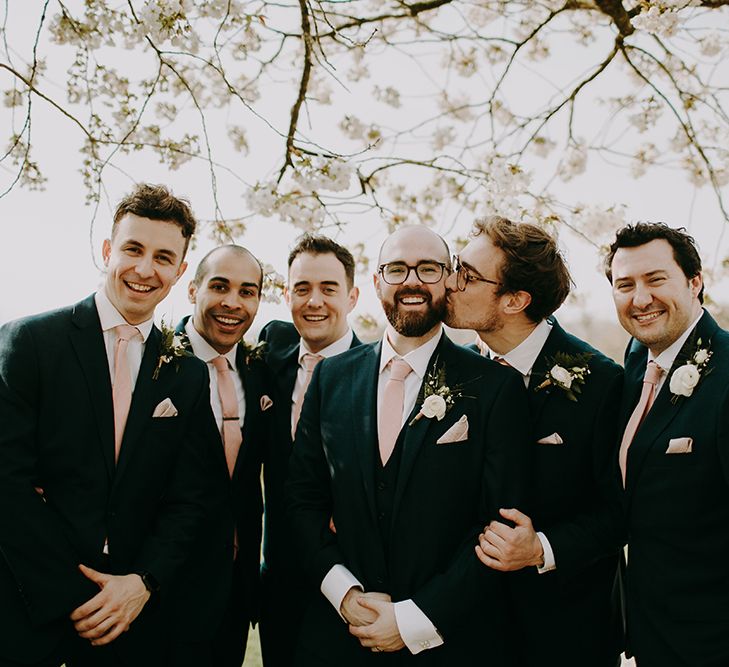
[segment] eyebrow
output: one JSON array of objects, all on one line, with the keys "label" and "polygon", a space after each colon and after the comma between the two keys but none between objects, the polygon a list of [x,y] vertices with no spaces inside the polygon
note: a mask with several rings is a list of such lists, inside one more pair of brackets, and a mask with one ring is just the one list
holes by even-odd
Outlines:
[{"label": "eyebrow", "polygon": [[[338,286],[341,284],[335,280],[324,280],[315,284]],[[292,287],[295,288],[302,286],[308,286],[312,284],[311,281],[297,281]]]},{"label": "eyebrow", "polygon": [[[207,283],[218,282],[224,283],[229,285],[231,282],[228,278],[221,276],[212,276]],[[245,281],[240,283],[240,287],[253,287],[258,288],[259,284],[256,282],[247,282]]]},{"label": "eyebrow", "polygon": [[[164,255],[168,257],[172,260],[176,260],[177,256],[176,252],[172,250],[163,248],[154,250],[154,253]],[[141,249],[145,249],[145,246],[140,242],[133,239],[126,239],[121,245],[126,245]]]},{"label": "eyebrow", "polygon": [[[654,269],[656,270],[649,271],[639,275],[638,277],[651,277],[657,274],[666,274],[668,270],[664,269]],[[614,278],[614,282],[621,280],[632,280],[634,276],[628,275],[626,276],[619,276]]]}]

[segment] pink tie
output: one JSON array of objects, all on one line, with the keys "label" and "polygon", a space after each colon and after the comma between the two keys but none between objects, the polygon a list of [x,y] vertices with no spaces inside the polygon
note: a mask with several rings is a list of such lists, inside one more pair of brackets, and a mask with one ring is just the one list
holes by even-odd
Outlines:
[{"label": "pink tie", "polygon": [[400,431],[402,427],[402,420],[404,404],[404,380],[413,370],[404,359],[394,358],[389,362],[390,368],[390,377],[385,386],[381,405],[378,434],[380,456],[383,466],[387,463],[394,449]]},{"label": "pink tie", "polygon": [[127,324],[114,327],[117,337],[114,358],[114,380],[112,392],[114,419],[115,462],[118,460],[125,427],[131,404],[132,392],[131,375],[127,357],[128,341],[140,333],[137,328]]},{"label": "pink tie", "polygon": [[652,406],[655,399],[656,392],[655,389],[664,371],[659,365],[652,361],[648,363],[643,382],[641,394],[638,402],[629,420],[623,435],[619,452],[619,462],[623,483],[625,487],[627,460],[628,450],[640,425]]},{"label": "pink tie", "polygon": [[310,383],[315,367],[324,358],[317,354],[305,353],[302,358],[302,364],[305,371],[305,378],[303,386],[297,397],[293,407],[292,430],[292,440],[295,438],[296,429],[300,416],[306,391]]},{"label": "pink tie", "polygon": [[223,426],[222,430],[225,458],[231,479],[242,440],[242,435],[239,420],[239,403],[227,358],[221,356],[213,358],[212,363],[217,371],[217,383],[223,418]]}]

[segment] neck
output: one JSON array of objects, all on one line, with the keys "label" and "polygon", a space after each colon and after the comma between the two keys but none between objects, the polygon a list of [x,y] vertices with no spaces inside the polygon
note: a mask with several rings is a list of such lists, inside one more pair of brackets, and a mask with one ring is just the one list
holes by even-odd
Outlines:
[{"label": "neck", "polygon": [[525,318],[520,321],[509,322],[500,329],[496,331],[481,331],[477,332],[479,337],[488,345],[489,349],[499,356],[504,356],[520,345],[534,330],[538,324]]},{"label": "neck", "polygon": [[386,334],[391,345],[398,355],[403,356],[425,344],[441,331],[441,324],[439,323],[425,334],[418,337],[408,337],[399,333],[390,326],[386,329]]}]

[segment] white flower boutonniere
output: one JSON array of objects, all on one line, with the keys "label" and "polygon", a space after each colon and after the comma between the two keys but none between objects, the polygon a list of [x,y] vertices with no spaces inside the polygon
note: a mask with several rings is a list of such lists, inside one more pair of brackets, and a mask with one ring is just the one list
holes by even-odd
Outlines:
[{"label": "white flower boutonniere", "polygon": [[246,365],[264,360],[267,346],[266,341],[260,341],[254,344],[246,342],[246,341],[242,339],[239,343],[243,352],[243,358]]},{"label": "white flower boutonniere", "polygon": [[701,379],[708,371],[704,370],[713,353],[706,347],[701,347],[702,343],[701,339],[697,339],[696,348],[683,365],[681,365],[671,374],[669,382],[669,388],[672,395],[672,402],[675,403],[681,396],[690,397]]},{"label": "white flower boutonniere", "polygon": [[[163,365],[169,363],[182,357],[193,356],[191,345],[187,336],[184,332],[176,332],[173,328],[169,327],[162,321],[160,325],[161,334],[162,334],[160,345],[158,362],[153,374],[153,379],[156,380]],[[177,363],[175,367],[177,371]]]},{"label": "white flower boutonniere", "polygon": [[589,359],[592,355],[588,353],[573,355],[558,352],[548,364],[551,368],[546,374],[544,379],[536,388],[536,392],[553,386],[563,390],[568,399],[574,402],[578,401],[577,394],[581,393],[581,387],[585,384],[587,376],[590,372],[588,366]]},{"label": "white flower boutonniere", "polygon": [[412,426],[416,422],[423,417],[433,419],[442,420],[455,403],[457,399],[463,397],[461,385],[450,387],[446,384],[446,378],[445,367],[439,365],[437,356],[426,377],[423,386],[423,402],[417,415],[409,422],[408,426]]}]

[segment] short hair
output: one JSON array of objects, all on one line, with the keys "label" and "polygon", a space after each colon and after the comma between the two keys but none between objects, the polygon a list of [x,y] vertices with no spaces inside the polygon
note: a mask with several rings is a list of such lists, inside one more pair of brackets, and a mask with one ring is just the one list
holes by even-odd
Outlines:
[{"label": "short hair", "polygon": [[355,267],[355,261],[353,256],[349,250],[328,237],[307,232],[298,238],[296,243],[289,253],[288,260],[288,269],[290,270],[292,264],[296,257],[305,253],[317,255],[332,253],[344,267],[346,277],[347,287],[350,291],[354,287]]},{"label": "short hair", "polygon": [[524,311],[531,321],[538,322],[550,315],[560,307],[570,292],[572,281],[568,268],[554,238],[541,228],[535,225],[526,223],[516,223],[498,215],[475,220],[472,236],[486,235],[494,245],[504,253],[504,261],[499,270],[500,285],[496,287],[497,295],[520,291],[528,292],[531,296],[531,301]]},{"label": "short hair", "polygon": [[259,259],[245,247],[235,244],[228,244],[215,247],[208,252],[201,260],[198,265],[195,273],[193,279],[194,284],[199,288],[203,279],[207,272],[211,257],[217,252],[226,250],[232,252],[240,257],[250,257],[256,262],[260,270],[259,286],[259,292],[262,288],[263,277],[264,271],[263,266]]},{"label": "short hair", "polygon": [[114,213],[111,236],[114,237],[119,222],[127,213],[158,221],[170,222],[179,227],[185,240],[183,256],[187,251],[191,238],[195,232],[197,222],[188,201],[175,197],[166,186],[141,183],[136,186],[134,190],[120,201]]},{"label": "short hair", "polygon": [[[701,273],[702,265],[694,237],[688,234],[685,228],[672,228],[663,222],[639,222],[633,224],[629,224],[617,231],[615,240],[610,246],[605,256],[604,270],[607,278],[612,283],[612,262],[618,249],[623,248],[633,248],[649,243],[654,240],[666,240],[672,248],[674,258],[687,279],[692,279]],[[704,290],[703,284],[698,296],[699,300],[703,304]]]}]

